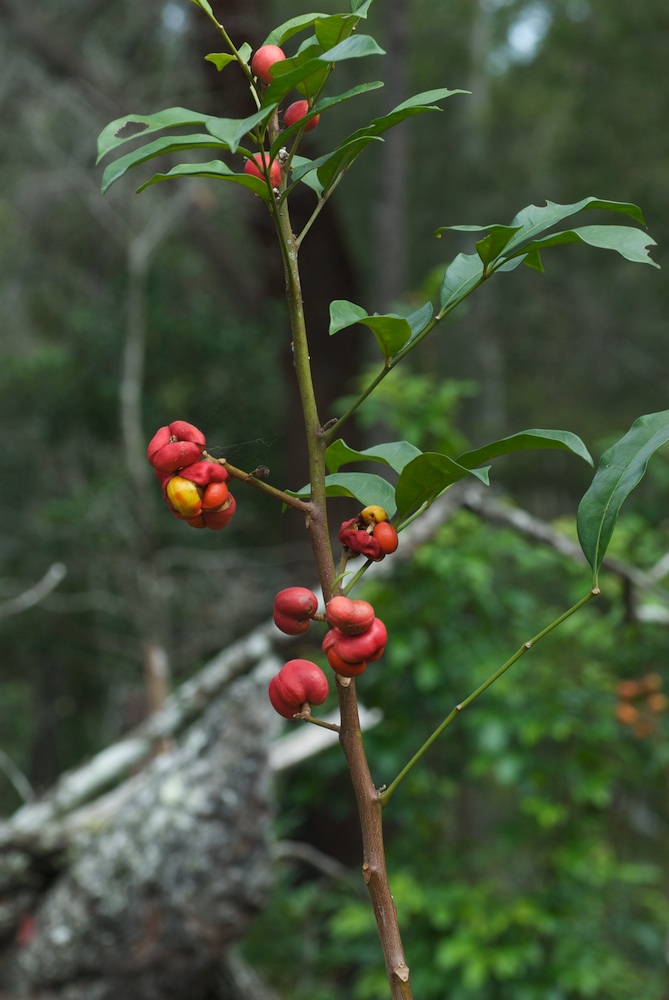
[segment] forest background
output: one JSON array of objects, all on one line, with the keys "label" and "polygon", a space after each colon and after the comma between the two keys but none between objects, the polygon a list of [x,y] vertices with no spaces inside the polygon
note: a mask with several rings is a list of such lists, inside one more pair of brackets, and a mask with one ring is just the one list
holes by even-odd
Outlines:
[{"label": "forest background", "polygon": [[[245,469],[267,464],[277,485],[298,488],[307,478],[293,443],[298,427],[280,265],[261,204],[221,185],[161,185],[136,199],[132,177],[101,198],[94,140],[107,120],[178,104],[219,113],[222,78],[202,57],[217,44],[194,6],[185,2],[104,4],[96,0],[53,0],[46,9],[0,0],[0,113],[4,138],[0,167],[0,406],[3,440],[0,606],[0,812],[9,816],[22,799],[132,727],[146,712],[145,664],[153,649],[166,650],[174,686],[214,653],[267,618],[276,589],[303,581],[309,555],[300,527],[251,494],[241,504],[232,527],[212,542],[168,517],[142,454],[155,428],[180,417],[201,426],[219,453]],[[649,695],[669,686],[664,615],[642,613],[634,585],[610,574],[602,601],[501,681],[443,743],[407,788],[388,828],[391,881],[400,908],[411,915],[407,947],[418,995],[439,1000],[446,975],[453,1000],[667,997],[667,720],[644,703],[638,731],[615,718],[619,680],[650,677]],[[386,87],[360,100],[373,114],[434,85],[469,89],[440,115],[419,117],[367,152],[303,250],[306,313],[321,338],[314,358],[320,391],[332,409],[364,359],[344,334],[326,343],[327,302],[342,297],[382,312],[424,301],[424,276],[472,242],[455,234],[433,241],[435,228],[453,223],[506,223],[526,203],[571,203],[591,194],[641,205],[666,272],[669,237],[669,134],[666,128],[669,13],[662,0],[453,0],[379,0],[373,31],[389,53]],[[423,448],[453,449],[538,425],[580,433],[596,457],[641,414],[666,409],[669,290],[662,273],[575,246],[549,259],[546,275],[520,268],[512,282],[489,283],[416,357],[411,374],[393,379],[352,443],[370,445],[380,421]],[[382,677],[368,682],[363,700],[384,710],[385,722],[369,734],[369,755],[381,774],[393,774],[452,703],[583,591],[584,565],[463,511],[386,584],[373,583],[374,604],[394,636]],[[364,999],[382,992],[372,918],[349,885],[294,861],[278,865],[276,890],[245,948],[271,984],[294,1000]],[[334,750],[303,765],[277,786],[277,837],[308,842],[353,873],[359,855],[344,764]],[[573,515],[591,474],[571,457],[550,453],[501,463],[498,479],[519,504],[573,536]],[[651,571],[669,548],[666,449],[626,508],[614,546],[617,558]],[[225,1],[220,12],[232,35],[256,44],[298,4]],[[60,582],[42,601],[21,612],[15,600],[51,569]],[[346,105],[333,127],[350,130],[354,113]],[[657,573],[653,601],[662,611],[667,597]]]}]

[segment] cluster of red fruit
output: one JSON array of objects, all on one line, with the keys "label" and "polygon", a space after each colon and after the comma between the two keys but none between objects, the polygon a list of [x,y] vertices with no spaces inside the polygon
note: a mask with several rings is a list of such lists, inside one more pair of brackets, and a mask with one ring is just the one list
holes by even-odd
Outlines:
[{"label": "cluster of red fruit", "polygon": [[372,505],[364,508],[357,517],[342,523],[339,533],[339,540],[351,558],[361,554],[373,561],[380,561],[387,555],[393,553],[398,548],[398,537],[396,529],[389,523],[386,511],[378,505]]},{"label": "cluster of red fruit", "polygon": [[[312,591],[303,587],[291,587],[277,593],[274,604],[274,622],[281,631],[292,636],[304,634],[314,619],[325,619],[330,627],[321,646],[334,673],[346,678],[359,676],[369,664],[381,658],[387,643],[387,630],[370,603],[364,600],[354,600],[342,595],[333,597],[326,605],[324,616],[318,614],[318,599]],[[269,699],[279,714],[289,719],[307,710],[309,705],[321,705],[327,698],[329,687],[326,675],[317,664],[305,659],[294,659],[285,664],[269,685]],[[362,553],[377,561],[397,548],[397,533],[387,520],[387,514],[381,507],[366,507],[358,517],[342,525],[339,538],[352,554]],[[386,529],[378,537],[374,534],[378,528]]]},{"label": "cluster of red fruit", "polygon": [[632,727],[635,736],[642,738],[649,736],[656,728],[656,717],[669,708],[669,700],[662,690],[663,683],[660,674],[650,673],[641,678],[621,680],[617,686],[618,703],[616,707],[616,720],[622,724]]},{"label": "cluster of red fruit", "polygon": [[[269,44],[261,47],[255,52],[251,62],[251,68],[254,75],[262,84],[267,85],[272,81],[272,67],[277,63],[286,59],[285,52],[278,46]],[[265,178],[265,171],[269,170],[269,178],[272,188],[278,188],[281,181],[281,167],[277,159],[270,160],[267,153],[259,152],[246,162],[244,172],[256,177]],[[303,99],[293,102],[285,111],[283,117],[285,126],[290,127],[306,118],[311,109],[308,101]],[[312,131],[318,124],[321,116],[317,114],[308,118],[303,125],[304,132]]]},{"label": "cluster of red fruit", "polygon": [[227,486],[228,473],[223,466],[212,460],[203,457],[206,441],[201,431],[189,422],[178,420],[160,428],[150,441],[147,450],[148,460],[153,467],[160,482],[167,505],[174,515],[195,528],[222,529],[229,523],[236,509],[236,503]]}]

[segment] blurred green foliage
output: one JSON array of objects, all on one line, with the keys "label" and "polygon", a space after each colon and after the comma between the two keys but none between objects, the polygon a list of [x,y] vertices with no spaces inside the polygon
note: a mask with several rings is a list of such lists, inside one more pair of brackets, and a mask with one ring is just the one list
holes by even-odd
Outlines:
[{"label": "blurred green foliage", "polygon": [[[617,680],[657,672],[667,688],[666,628],[627,621],[619,583],[607,573],[603,595],[531,651],[451,725],[395,793],[385,813],[389,869],[416,995],[431,1000],[519,1000],[628,1000],[632,995],[657,1000],[666,996],[667,857],[669,722],[666,712],[650,714],[652,729],[642,737],[616,720]],[[445,715],[530,636],[588,590],[588,571],[508,529],[491,528],[471,513],[460,512],[388,583],[371,583],[362,590],[386,624],[391,638],[382,662],[371,666],[357,683],[363,704],[382,707],[385,719],[365,737],[375,782],[388,783]],[[247,944],[247,955],[290,1000],[370,999],[384,994],[384,972],[379,969],[375,927],[367,899],[351,891],[359,876],[354,852],[338,845],[352,873],[349,881],[336,882],[296,862],[281,864],[274,896]],[[336,749],[309,761],[279,783],[280,837],[321,836],[325,849],[335,852],[337,819],[350,790],[332,772]],[[616,544],[617,557],[665,551],[669,524],[652,529],[636,516]]]}]

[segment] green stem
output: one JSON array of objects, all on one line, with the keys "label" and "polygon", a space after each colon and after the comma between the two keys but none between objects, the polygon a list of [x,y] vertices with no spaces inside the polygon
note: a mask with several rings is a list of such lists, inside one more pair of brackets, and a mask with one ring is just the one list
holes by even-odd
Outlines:
[{"label": "green stem", "polygon": [[[223,465],[231,477],[243,482],[283,503],[296,509],[304,514],[309,514],[311,507],[310,503],[303,501],[280,490],[261,479],[254,472],[248,473],[233,466],[225,459],[211,459],[218,464]],[[209,458],[205,452],[204,457]]]},{"label": "green stem", "polygon": [[456,717],[511,667],[517,661],[543,638],[600,593],[599,588],[593,588],[588,594],[519,648],[505,663],[471,694],[462,702],[458,704],[430,736],[393,781],[380,793],[379,797],[382,807],[386,806],[399,785],[437,739]]},{"label": "green stem", "polygon": [[[403,348],[387,362],[385,366],[361,394],[337,420],[330,424],[325,436],[327,445],[338,435],[342,426],[357,410],[364,401],[403,359],[422,342],[444,317],[448,315],[490,275],[486,274],[480,281],[459,298],[434,316],[424,329]],[[300,238],[304,235],[304,230]]]}]

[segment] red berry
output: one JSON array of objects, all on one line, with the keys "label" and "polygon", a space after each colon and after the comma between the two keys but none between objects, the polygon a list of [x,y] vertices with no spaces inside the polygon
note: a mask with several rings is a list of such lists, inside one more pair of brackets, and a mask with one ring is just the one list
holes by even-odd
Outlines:
[{"label": "red berry", "polygon": [[374,608],[369,603],[363,600],[352,600],[344,596],[336,596],[326,605],[326,619],[331,626],[336,627],[342,632],[348,634],[360,634],[370,628],[375,618]]},{"label": "red berry", "polygon": [[[306,116],[309,111],[309,104],[307,100],[300,100],[291,104],[286,110],[284,114],[284,124],[289,127],[300,121]],[[308,132],[314,129],[318,124],[320,120],[320,113],[307,120],[304,126],[304,132]]]},{"label": "red berry", "polygon": [[147,448],[147,456],[150,463],[158,473],[173,473],[200,459],[206,443],[204,434],[196,427],[184,421],[178,420],[160,428],[152,438]]},{"label": "red berry", "polygon": [[289,635],[298,635],[306,632],[318,607],[318,600],[315,594],[306,588],[300,587],[291,587],[281,591],[276,595],[274,605],[274,622],[280,630]]},{"label": "red berry", "polygon": [[387,521],[376,523],[373,530],[373,537],[379,544],[381,551],[384,556],[395,552],[398,546],[398,535],[396,529]]},{"label": "red berry", "polygon": [[344,660],[336,654],[333,648],[330,648],[326,654],[329,665],[338,675],[349,677],[359,676],[367,668],[367,662],[363,661],[356,663],[350,663]]},{"label": "red berry", "polygon": [[[259,178],[265,181],[265,176],[263,172],[263,165],[268,165],[268,154],[261,152],[254,154],[253,159],[247,160],[244,169],[245,173]],[[281,180],[281,169],[277,160],[272,160],[269,166],[270,183],[273,188],[279,187]]]},{"label": "red berry", "polygon": [[269,698],[276,711],[284,717],[290,719],[301,710],[305,703],[319,705],[325,701],[329,692],[329,685],[326,675],[314,662],[302,659],[294,659],[286,663],[269,683]]},{"label": "red berry", "polygon": [[350,663],[355,663],[378,659],[387,643],[387,631],[381,619],[375,618],[370,628],[358,635],[348,635],[342,632],[337,628],[333,628],[326,636],[323,647],[325,651],[331,646],[337,656]]},{"label": "red berry", "polygon": [[271,67],[276,63],[280,61],[285,60],[286,56],[282,49],[278,46],[272,44],[261,46],[255,53],[251,62],[251,68],[254,75],[264,84],[269,84],[272,79]]}]

